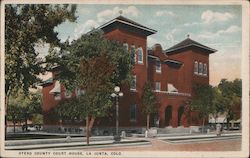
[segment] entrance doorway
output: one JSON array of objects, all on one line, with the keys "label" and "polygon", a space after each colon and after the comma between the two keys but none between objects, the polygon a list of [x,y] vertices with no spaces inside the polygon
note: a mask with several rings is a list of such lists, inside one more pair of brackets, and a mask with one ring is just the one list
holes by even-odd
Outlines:
[{"label": "entrance doorway", "polygon": [[182,124],[181,119],[184,112],[184,107],[182,105],[178,110],[178,126],[181,126]]},{"label": "entrance doorway", "polygon": [[172,124],[171,125],[172,117],[172,106],[167,106],[167,108],[165,110],[165,126],[171,126]]}]

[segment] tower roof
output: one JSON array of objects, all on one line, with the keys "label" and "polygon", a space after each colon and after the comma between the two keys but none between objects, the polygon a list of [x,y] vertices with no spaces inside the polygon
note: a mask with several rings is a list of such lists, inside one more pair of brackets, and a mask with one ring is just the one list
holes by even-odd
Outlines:
[{"label": "tower roof", "polygon": [[148,36],[156,33],[158,31],[149,28],[138,23],[134,21],[129,19],[122,16],[119,16],[114,19],[113,19],[97,28],[102,30],[106,33],[112,31],[114,29],[119,28],[124,29],[131,32],[140,34],[146,36]]},{"label": "tower roof", "polygon": [[173,53],[186,48],[189,47],[196,47],[206,50],[209,54],[212,53],[216,52],[218,50],[213,49],[202,44],[193,40],[188,37],[189,38],[187,38],[179,43],[165,50],[165,52],[171,54],[169,53]]}]

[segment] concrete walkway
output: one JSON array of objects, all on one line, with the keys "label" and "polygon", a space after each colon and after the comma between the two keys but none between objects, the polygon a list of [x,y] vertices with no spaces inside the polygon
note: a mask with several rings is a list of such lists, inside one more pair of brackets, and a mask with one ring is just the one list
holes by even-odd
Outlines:
[{"label": "concrete walkway", "polygon": [[179,135],[181,134],[176,135],[170,134],[161,135],[160,137],[151,138],[147,138],[141,137],[140,138],[134,137],[127,137],[124,139],[122,139],[121,143],[118,144],[114,143],[113,136],[101,136],[91,137],[90,140],[90,146],[86,146],[86,138],[84,137],[72,138],[66,139],[68,138],[46,139],[25,140],[19,141],[21,140],[15,140],[5,141],[5,149],[8,150],[18,150],[51,149],[57,149],[61,150],[72,149],[77,149],[77,148],[81,149],[110,148],[126,146],[136,146],[136,148],[142,146],[152,146],[152,142],[165,143],[167,141],[171,142],[172,141],[183,143],[187,140],[190,142],[190,141],[194,141],[200,139],[205,140],[205,139],[209,140],[209,139],[213,138],[213,141],[223,139],[227,137],[240,137],[242,133],[232,132],[231,133],[227,132],[229,133],[224,133],[219,137],[215,136],[217,135],[213,133],[207,134],[187,134]]}]

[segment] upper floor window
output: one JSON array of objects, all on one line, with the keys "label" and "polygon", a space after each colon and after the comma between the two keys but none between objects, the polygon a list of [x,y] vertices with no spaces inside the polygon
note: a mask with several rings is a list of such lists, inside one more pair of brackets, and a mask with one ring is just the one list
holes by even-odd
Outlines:
[{"label": "upper floor window", "polygon": [[128,43],[123,43],[123,45],[126,50],[127,52],[128,50]]},{"label": "upper floor window", "polygon": [[161,62],[160,61],[156,61],[156,72],[161,73]]},{"label": "upper floor window", "polygon": [[202,75],[203,73],[203,65],[200,61],[199,66],[199,74]]},{"label": "upper floor window", "polygon": [[134,45],[132,45],[131,48],[131,53],[134,57],[134,62],[136,63],[137,56],[136,55],[136,49]]},{"label": "upper floor window", "polygon": [[130,121],[136,121],[137,113],[137,109],[136,104],[132,104],[130,107]]},{"label": "upper floor window", "polygon": [[207,64],[204,64],[203,69],[203,73],[206,77],[207,75]]},{"label": "upper floor window", "polygon": [[198,63],[199,62],[195,61],[194,66],[194,74],[198,74]]},{"label": "upper floor window", "polygon": [[136,77],[135,74],[132,78],[132,80],[130,88],[132,90],[136,90]]},{"label": "upper floor window", "polygon": [[161,89],[161,83],[160,82],[156,82],[155,85],[155,89],[156,91],[160,91]]},{"label": "upper floor window", "polygon": [[138,47],[138,63],[144,64],[143,63],[143,50],[141,46],[139,49]]}]

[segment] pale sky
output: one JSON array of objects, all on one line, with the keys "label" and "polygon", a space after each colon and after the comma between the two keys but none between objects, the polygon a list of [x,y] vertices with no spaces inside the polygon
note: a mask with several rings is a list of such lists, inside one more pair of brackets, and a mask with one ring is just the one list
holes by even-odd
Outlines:
[{"label": "pale sky", "polygon": [[122,16],[126,17],[152,29],[157,30],[157,33],[148,37],[148,47],[150,47],[156,43],[160,43],[164,50],[183,40],[186,38],[187,34],[189,34],[191,39],[218,50],[218,51],[210,56],[210,85],[217,85],[222,78],[226,78],[232,80],[236,78],[240,78],[241,70],[241,52],[242,42],[241,38],[242,28],[242,14],[241,6],[237,5],[125,5],[121,4],[113,5],[96,5],[82,4],[78,6],[77,11],[78,19],[76,23],[65,22],[54,29],[59,32],[58,36],[63,42],[68,38],[71,40],[79,38],[83,34],[87,32],[92,28],[95,28],[116,17],[119,16],[119,10],[123,11]]}]

